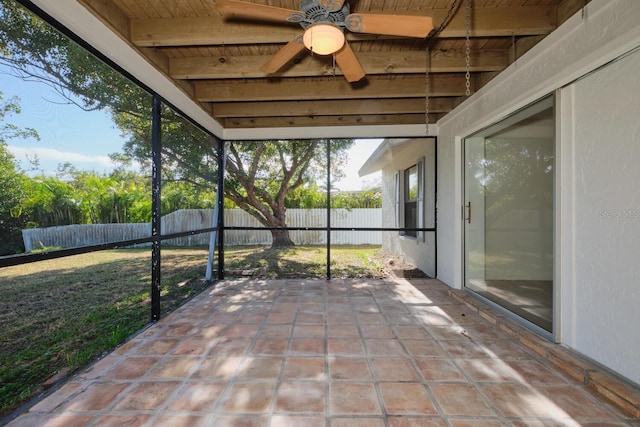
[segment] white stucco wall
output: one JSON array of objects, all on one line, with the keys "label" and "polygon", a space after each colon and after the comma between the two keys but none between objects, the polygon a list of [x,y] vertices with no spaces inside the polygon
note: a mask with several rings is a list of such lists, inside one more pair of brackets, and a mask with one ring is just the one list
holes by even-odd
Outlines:
[{"label": "white stucco wall", "polygon": [[640,274],[640,128],[640,50],[562,90],[561,96],[563,125],[561,137],[563,148],[563,182],[561,194],[563,232],[561,292],[562,333],[563,342],[635,381],[640,383]]},{"label": "white stucco wall", "polygon": [[[433,139],[420,138],[406,139],[407,143],[393,149],[392,160],[382,170],[382,223],[384,227],[395,227],[395,175],[396,171],[407,169],[416,163],[421,157],[425,158],[424,184],[425,192],[425,212],[424,227],[434,227],[435,179],[435,144]],[[383,250],[389,253],[400,256],[430,276],[435,277],[435,234],[431,232],[424,232],[424,239],[399,236],[399,232],[383,232],[382,241]]]},{"label": "white stucco wall", "polygon": [[[600,67],[640,46],[640,0],[594,0],[587,6],[584,18],[578,13],[438,124],[438,277],[450,286],[462,288],[462,208],[461,140],[546,95],[556,93],[557,144],[556,221],[556,269],[554,277],[559,290],[556,294],[556,337],[561,342],[635,382],[640,384],[640,336],[635,329],[640,322],[640,298],[638,266],[640,219],[632,217],[640,208],[640,166],[640,79],[640,61],[637,54],[596,71]],[[630,212],[626,218],[615,218],[625,212]]]}]

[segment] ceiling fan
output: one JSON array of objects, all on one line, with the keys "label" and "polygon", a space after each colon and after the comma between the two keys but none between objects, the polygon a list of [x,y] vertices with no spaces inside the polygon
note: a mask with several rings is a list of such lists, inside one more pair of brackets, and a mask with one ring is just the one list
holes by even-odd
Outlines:
[{"label": "ceiling fan", "polygon": [[348,82],[355,82],[360,80],[366,75],[364,70],[345,38],[344,29],[358,33],[424,38],[433,30],[432,18],[427,16],[392,15],[363,13],[351,13],[349,3],[344,0],[301,0],[299,11],[237,0],[217,0],[216,7],[224,15],[260,19],[299,24],[305,31],[278,51],[270,60],[261,67],[262,71],[268,74],[276,73],[286,64],[305,49],[319,55],[335,55],[335,60]]}]

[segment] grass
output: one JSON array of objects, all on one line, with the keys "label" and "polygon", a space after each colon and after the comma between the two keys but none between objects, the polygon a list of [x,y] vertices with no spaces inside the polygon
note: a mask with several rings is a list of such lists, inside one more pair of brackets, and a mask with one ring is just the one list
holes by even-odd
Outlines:
[{"label": "grass", "polygon": [[[77,369],[112,349],[150,321],[151,250],[143,248],[102,251],[0,269],[0,400],[0,417],[42,391],[43,382],[64,368]],[[264,247],[247,247],[225,248],[225,269],[229,278],[250,271],[254,277],[326,277],[326,248],[313,246],[270,250]],[[162,270],[161,306],[164,313],[172,310],[183,301],[206,287],[207,283],[199,279],[203,277],[207,258],[207,248],[162,248]],[[342,246],[331,248],[332,277],[353,277],[376,278],[385,276],[383,257],[379,246]]]},{"label": "grass", "polygon": [[[298,277],[305,278],[326,278],[326,262],[327,258],[326,247],[322,246],[311,246],[271,249],[267,247],[250,247],[245,246],[225,248],[225,271],[228,276],[252,275],[257,277],[270,278]],[[332,277],[373,278],[379,278],[385,275],[380,246],[364,245],[340,245],[331,248],[330,259]]]},{"label": "grass", "polygon": [[[76,369],[115,347],[150,321],[150,249],[128,249],[98,252],[0,269],[0,385],[0,416],[42,391],[43,382],[63,368]],[[185,282],[186,278],[204,276],[207,252],[200,249],[164,249],[162,255],[162,312],[171,311],[182,301],[206,286],[205,282],[197,280]]]}]

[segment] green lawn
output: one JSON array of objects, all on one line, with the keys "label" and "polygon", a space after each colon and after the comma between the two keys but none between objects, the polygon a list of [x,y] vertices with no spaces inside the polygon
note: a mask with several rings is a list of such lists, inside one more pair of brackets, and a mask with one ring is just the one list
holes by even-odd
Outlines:
[{"label": "green lawn", "polygon": [[[150,321],[150,289],[151,271],[150,248],[102,251],[0,269],[0,417],[41,392],[44,381],[65,367],[77,369],[116,346]],[[261,247],[225,248],[225,268],[228,276],[250,274],[254,277],[326,277],[326,249],[322,247],[299,247],[275,250]],[[207,256],[207,248],[162,248],[162,310],[165,314],[208,285],[203,279]],[[333,277],[382,277],[385,271],[379,246],[332,247],[331,264]]]}]

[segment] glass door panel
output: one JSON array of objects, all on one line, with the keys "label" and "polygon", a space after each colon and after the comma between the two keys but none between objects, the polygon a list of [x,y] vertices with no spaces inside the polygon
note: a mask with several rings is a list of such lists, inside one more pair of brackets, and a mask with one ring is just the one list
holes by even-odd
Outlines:
[{"label": "glass door panel", "polygon": [[465,139],[465,199],[464,214],[465,260],[465,287],[549,332],[553,330],[553,254],[554,172],[554,128],[553,98],[549,98],[489,128]]}]

